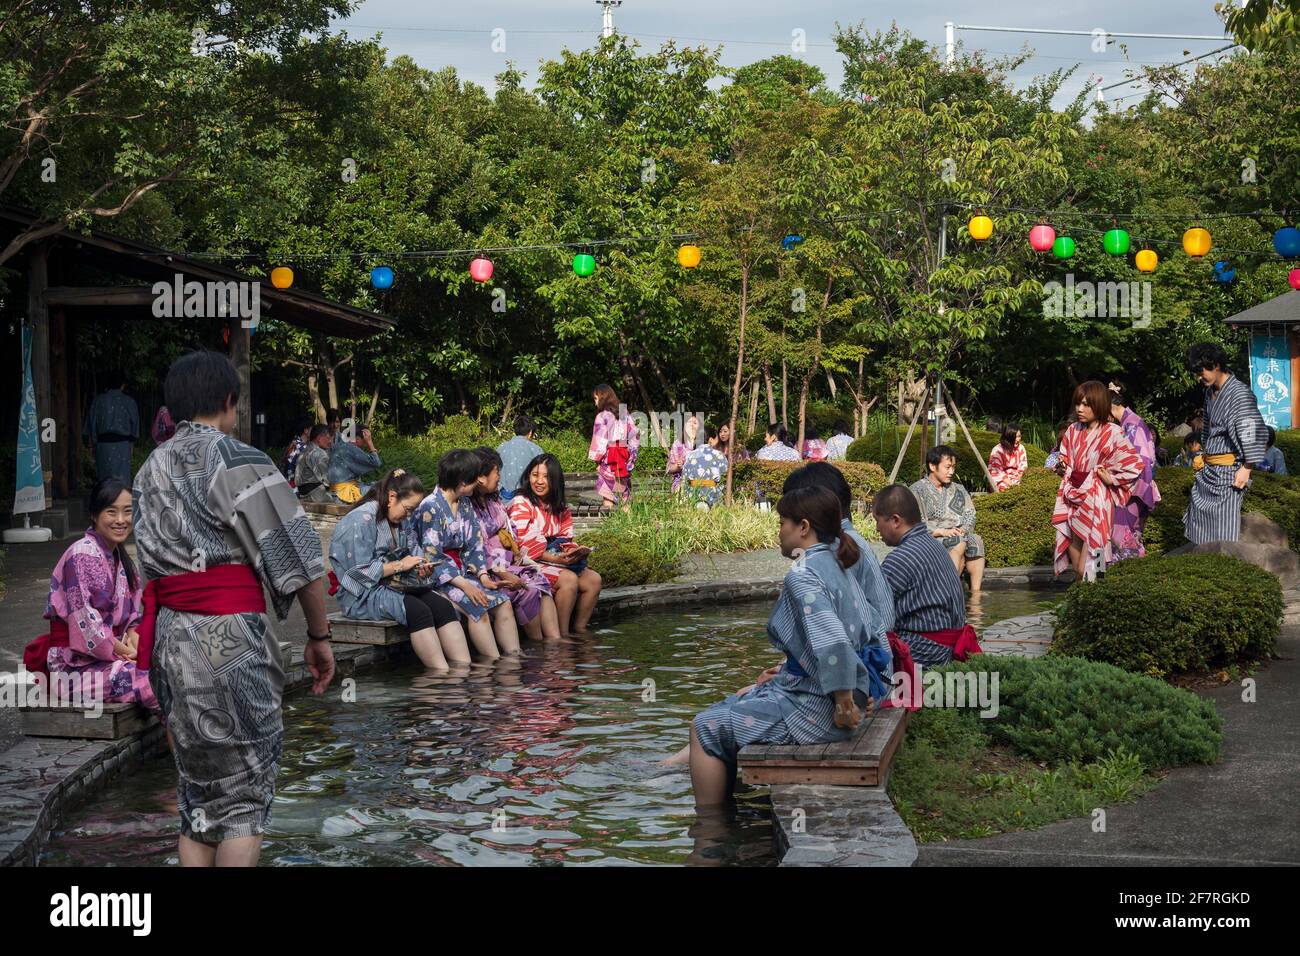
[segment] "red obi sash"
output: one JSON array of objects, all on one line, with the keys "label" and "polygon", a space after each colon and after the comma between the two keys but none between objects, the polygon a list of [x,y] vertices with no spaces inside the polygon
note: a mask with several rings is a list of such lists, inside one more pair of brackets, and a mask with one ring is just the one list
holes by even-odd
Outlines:
[{"label": "red obi sash", "polygon": [[966,624],[961,628],[946,629],[932,632],[920,632],[922,637],[942,645],[953,649],[954,660],[965,661],[970,655],[983,653],[982,649],[978,642],[976,632],[970,625]]},{"label": "red obi sash", "polygon": [[[909,696],[920,699],[915,690],[917,679],[915,664],[910,652],[908,645],[899,638],[896,632],[887,632],[888,641],[893,657],[893,674],[907,673],[908,680],[902,700]],[[919,710],[919,705],[895,703],[895,694],[891,693],[879,706],[883,707],[904,706],[910,711]]]},{"label": "red obi sash", "polygon": [[463,569],[463,565],[460,553],[460,549],[444,549],[444,551],[450,559],[454,562],[458,569]]},{"label": "red obi sash", "polygon": [[48,674],[48,652],[50,648],[70,646],[68,625],[62,618],[56,618],[49,623],[50,631],[37,637],[25,646],[23,654],[24,667],[28,672]]},{"label": "red obi sash", "polygon": [[629,478],[630,448],[623,442],[611,441],[607,446],[605,462],[616,478]]},{"label": "red obi sash", "polygon": [[142,671],[150,668],[158,608],[163,607],[177,611],[212,616],[239,613],[265,613],[266,605],[261,583],[252,568],[245,564],[228,564],[213,567],[201,572],[183,573],[149,581],[144,591],[144,615],[137,629],[139,636],[136,664]]}]

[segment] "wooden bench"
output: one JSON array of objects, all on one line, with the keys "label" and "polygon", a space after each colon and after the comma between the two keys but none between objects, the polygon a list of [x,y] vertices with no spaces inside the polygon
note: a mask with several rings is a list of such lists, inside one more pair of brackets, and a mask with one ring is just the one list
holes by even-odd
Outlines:
[{"label": "wooden bench", "polygon": [[97,717],[83,708],[69,705],[19,706],[20,728],[23,734],[30,736],[104,740],[121,739],[155,724],[157,719],[143,707],[134,703],[105,703]]},{"label": "wooden bench", "polygon": [[373,645],[395,645],[409,642],[409,635],[403,626],[393,620],[374,621],[351,619],[339,612],[329,615],[334,643]]},{"label": "wooden bench", "polygon": [[747,784],[815,784],[845,786],[879,786],[886,780],[895,753],[905,733],[908,715],[905,708],[877,708],[870,717],[864,719],[856,734],[848,740],[826,744],[802,745],[749,745],[740,750],[738,761],[740,778]]}]

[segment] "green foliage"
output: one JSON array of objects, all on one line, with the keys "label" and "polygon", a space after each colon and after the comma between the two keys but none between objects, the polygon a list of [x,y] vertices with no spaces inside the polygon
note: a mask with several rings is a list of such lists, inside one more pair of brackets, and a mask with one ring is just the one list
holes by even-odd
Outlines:
[{"label": "green foliage", "polygon": [[[890,429],[874,429],[856,440],[848,448],[847,457],[849,461],[874,462],[887,470],[892,468],[907,432],[907,426],[895,426]],[[957,441],[951,444],[957,453],[956,479],[972,491],[988,490],[988,483],[979,460],[975,458],[963,435],[959,433]],[[909,484],[927,472],[924,463],[927,448],[922,447],[919,427],[914,431],[907,455],[899,471],[898,481]],[[971,435],[985,464],[994,446],[1000,441],[1000,436],[987,430],[971,429]],[[1024,442],[1029,468],[1042,467],[1046,459],[1046,452],[1036,446]],[[934,431],[929,431],[932,440]]]},{"label": "green foliage", "polygon": [[677,569],[677,562],[668,560],[662,553],[653,552],[642,544],[602,529],[581,536],[581,543],[594,548],[587,565],[601,575],[604,588],[656,583],[671,580]]},{"label": "green foliage", "polygon": [[[675,499],[633,500],[630,512],[617,511],[604,517],[598,529],[579,536],[580,543],[597,545],[610,538],[622,544],[612,552],[618,556],[631,555],[636,567],[629,571],[610,569],[617,579],[626,584],[654,582],[674,573],[683,555],[745,551],[776,546],[779,521],[774,512],[761,512],[749,505],[720,506],[705,511]],[[648,575],[644,581],[633,580],[640,574]],[[622,545],[633,547],[635,551],[620,550]]]},{"label": "green foliage", "polygon": [[1040,566],[1053,564],[1056,531],[1051,521],[1060,479],[1055,473],[1044,468],[1029,468],[1019,485],[1001,492],[980,496],[974,499],[976,511],[976,532],[984,539],[988,567]]},{"label": "green foliage", "polygon": [[1087,816],[1093,808],[1129,801],[1157,784],[1152,769],[1217,760],[1221,744],[1220,720],[1212,704],[1188,692],[1103,664],[1057,656],[1035,659],[982,655],[935,670],[963,674],[996,669],[998,680],[998,715],[985,719],[974,709],[925,707],[914,715],[897,756],[887,789],[906,824],[920,841],[979,837],[1020,829],[1032,829],[1066,817]]},{"label": "green foliage", "polygon": [[[1150,553],[1168,551],[1187,543],[1182,522],[1195,476],[1192,468],[1170,467],[1156,469],[1155,477],[1162,499],[1153,510],[1144,531],[1144,543]],[[1258,472],[1252,478],[1250,488],[1243,499],[1242,510],[1246,513],[1262,513],[1285,529],[1291,549],[1300,552],[1300,478]]]},{"label": "green foliage", "polygon": [[982,655],[942,667],[943,672],[998,672],[998,715],[987,719],[977,718],[978,711],[966,710],[963,715],[987,725],[994,739],[1012,746],[1019,754],[1056,766],[1069,762],[1092,763],[1119,749],[1137,757],[1148,770],[1194,763],[1211,763],[1219,758],[1221,721],[1212,702],[1190,692],[1109,664],[1054,653],[1038,659]]},{"label": "green foliage", "polygon": [[1278,580],[1273,574],[1234,558],[1218,555],[1179,555],[1130,559],[1116,565],[1097,583],[1072,585],[1058,609],[1053,651],[1111,663],[1129,671],[1160,677],[1264,659],[1271,655],[1281,622],[1284,604]]},{"label": "green foliage", "polygon": [[[755,499],[759,490],[768,501],[775,502],[781,497],[784,484],[790,473],[802,466],[802,463],[759,460],[752,459],[734,464],[733,492],[736,497],[751,500]],[[830,461],[843,474],[850,487],[854,500],[869,502],[876,491],[887,484],[885,473],[879,466],[868,462]]]}]

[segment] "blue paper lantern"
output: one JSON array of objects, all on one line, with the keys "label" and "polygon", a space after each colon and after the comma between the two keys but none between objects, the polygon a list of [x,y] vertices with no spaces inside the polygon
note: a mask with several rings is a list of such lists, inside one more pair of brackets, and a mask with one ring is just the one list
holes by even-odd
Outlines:
[{"label": "blue paper lantern", "polygon": [[1230,263],[1224,260],[1219,260],[1214,265],[1214,275],[1215,281],[1224,284],[1232,282],[1236,277],[1237,273],[1235,269],[1230,267]]},{"label": "blue paper lantern", "polygon": [[782,239],[781,243],[783,251],[789,251],[805,240],[803,236],[795,234],[788,234]]},{"label": "blue paper lantern", "polygon": [[1294,258],[1300,255],[1300,229],[1293,227],[1284,227],[1276,231],[1273,240],[1275,249],[1278,254],[1285,258]]},{"label": "blue paper lantern", "polygon": [[389,288],[393,285],[394,279],[394,272],[389,266],[378,266],[371,270],[371,282],[373,287],[378,290],[384,290]]}]

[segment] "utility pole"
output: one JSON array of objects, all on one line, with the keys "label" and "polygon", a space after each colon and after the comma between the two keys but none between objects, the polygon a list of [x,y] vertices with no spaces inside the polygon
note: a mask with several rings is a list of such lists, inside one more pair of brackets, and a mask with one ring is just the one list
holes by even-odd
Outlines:
[{"label": "utility pole", "polygon": [[597,0],[597,4],[603,8],[603,17],[602,38],[608,38],[614,33],[613,8],[621,7],[623,0]]},{"label": "utility pole", "polygon": [[952,68],[955,62],[955,24],[951,21],[945,22],[946,38],[946,64],[948,68]]}]

